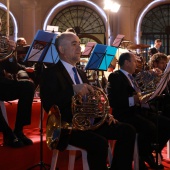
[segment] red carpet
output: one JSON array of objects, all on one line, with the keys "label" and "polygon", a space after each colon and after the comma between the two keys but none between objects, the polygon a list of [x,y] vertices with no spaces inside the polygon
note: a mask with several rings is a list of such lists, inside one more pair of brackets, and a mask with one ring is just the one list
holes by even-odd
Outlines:
[{"label": "red carpet", "polygon": [[[26,135],[32,139],[34,143],[33,145],[24,147],[22,148],[16,149],[8,147],[0,146],[0,170],[26,170],[31,167],[40,163],[40,131],[39,127],[40,119],[40,100],[36,99],[35,99],[33,103],[32,120],[32,121],[31,125],[25,127],[24,131]],[[51,160],[52,152],[47,146],[45,140],[45,131],[47,114],[45,112],[44,116],[43,125],[44,138],[43,136],[43,162],[46,164],[50,165]],[[16,108],[17,101],[14,101],[10,103],[12,104],[6,103],[6,104],[8,119],[10,125],[13,129],[15,120],[17,106]],[[68,153],[69,152],[65,151],[59,153],[59,157],[57,165],[57,168],[59,168],[59,170],[67,170],[68,164]],[[75,166],[75,170],[82,170],[81,154],[78,151],[76,158]],[[166,159],[167,154],[166,150],[166,146],[163,151],[163,155],[165,159],[164,158],[163,165],[165,166],[165,170],[170,170],[170,160]],[[40,165],[36,167],[31,169],[36,170],[40,169]],[[0,143],[2,143],[2,135],[0,132]]]},{"label": "red carpet", "polygon": [[[30,146],[26,146],[22,148],[18,148],[16,149],[8,147],[3,146],[1,145],[0,147],[0,170],[25,170],[32,167],[32,166],[37,165],[40,163],[40,129],[39,130],[40,122],[40,112],[41,108],[39,99],[34,99],[32,110],[32,120],[31,125],[27,126],[25,126],[24,132],[27,136],[33,140],[34,144]],[[47,146],[45,140],[45,131],[47,115],[45,112],[43,122],[43,135],[44,133],[43,142],[43,160],[42,158],[43,163],[47,164],[50,166],[52,154],[52,152]],[[16,116],[17,105],[17,101],[12,101],[9,103],[5,103],[7,111],[7,115],[10,127],[13,129]],[[57,167],[61,170],[66,170],[68,165],[68,153],[69,152],[65,151],[59,153],[59,158],[57,163]],[[77,156],[75,165],[75,169],[79,170],[83,169],[82,168],[81,156],[80,153],[77,153]],[[1,143],[2,145],[2,133],[0,133],[0,145]],[[40,169],[40,166],[36,166],[37,167],[31,169],[35,170]],[[48,167],[47,165],[46,168]]]}]

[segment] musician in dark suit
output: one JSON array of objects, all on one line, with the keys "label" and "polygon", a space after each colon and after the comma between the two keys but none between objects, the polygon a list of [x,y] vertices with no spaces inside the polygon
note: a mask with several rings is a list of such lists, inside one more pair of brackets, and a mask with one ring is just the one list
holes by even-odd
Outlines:
[{"label": "musician in dark suit", "polygon": [[[57,36],[55,45],[60,57],[58,63],[51,67],[45,69],[42,75],[40,86],[40,93],[44,109],[48,112],[53,105],[58,105],[59,109],[61,113],[61,119],[66,122],[71,123],[73,118],[71,105],[72,101],[72,95],[79,94],[83,96],[90,92],[93,92],[93,88],[88,83],[85,73],[78,68],[78,77],[80,84],[76,83],[74,77],[74,73],[72,69],[80,59],[81,53],[80,41],[77,35],[73,33],[69,32],[65,32]],[[82,130],[72,130],[69,139],[68,143],[75,146],[85,149],[87,152],[87,157],[90,169],[91,170],[106,170],[107,168],[106,163],[108,151],[108,139],[115,139],[117,140],[115,148],[113,161],[112,164],[111,169],[118,170],[132,170],[133,151],[134,146],[135,134],[134,128],[130,125],[118,122],[110,115],[105,123],[101,125],[98,129],[94,130],[80,131]]]},{"label": "musician in dark suit", "polygon": [[164,53],[164,50],[162,46],[162,41],[160,39],[156,39],[154,42],[154,46],[153,47],[149,49],[148,53],[151,58],[154,54],[159,53]]},{"label": "musician in dark suit", "polygon": [[[153,168],[158,168],[154,161],[152,154],[151,154],[154,148],[151,147],[152,144],[157,142],[157,132],[158,134],[158,139],[159,147],[158,151],[161,152],[161,151],[170,137],[169,133],[170,129],[170,119],[169,119],[154,112],[145,104],[140,100],[140,90],[134,80],[131,76],[135,72],[136,66],[136,58],[134,54],[130,53],[124,53],[120,55],[119,60],[120,69],[110,74],[108,80],[108,96],[110,104],[112,108],[113,113],[114,117],[120,121],[131,124],[135,127],[138,134],[138,139],[139,153],[142,160],[147,162]],[[163,165],[159,165],[159,168],[163,168]]]},{"label": "musician in dark suit", "polygon": [[[0,113],[0,131],[2,131],[3,135],[4,145],[6,145],[12,147],[20,147],[33,144],[32,140],[26,137],[23,132],[23,128],[25,125],[29,125],[31,122],[31,115],[32,103],[34,95],[34,85],[32,81],[27,80],[23,79],[24,80],[19,81],[8,76],[10,74],[7,74],[11,68],[9,66],[7,60],[9,61],[13,56],[12,51],[14,51],[16,47],[16,45],[14,41],[6,39],[6,42],[9,47],[9,48],[0,53],[0,100],[3,101],[9,101],[18,99],[17,112],[17,113],[14,130],[13,132],[12,130],[5,120],[1,112]],[[17,69],[24,69],[25,67],[23,68],[18,65]],[[0,31],[1,29],[1,18],[0,20]]]}]

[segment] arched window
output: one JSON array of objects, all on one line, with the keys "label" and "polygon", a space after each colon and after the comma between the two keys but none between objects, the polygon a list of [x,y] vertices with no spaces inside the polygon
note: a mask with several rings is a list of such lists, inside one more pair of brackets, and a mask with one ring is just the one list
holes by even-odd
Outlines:
[{"label": "arched window", "polygon": [[62,32],[71,27],[75,29],[76,32],[81,39],[81,43],[83,43],[85,44],[90,41],[95,41],[98,43],[104,43],[105,27],[104,23],[101,18],[99,14],[94,10],[86,6],[76,5],[78,6],[70,6],[58,12],[54,18],[51,23],[51,25],[58,26],[59,26],[59,32]]},{"label": "arched window", "polygon": [[150,44],[151,46],[154,44],[154,40],[157,39],[161,39],[162,41],[162,52],[164,52],[166,54],[170,54],[169,47],[170,49],[170,4],[165,4],[156,7],[150,10],[145,16],[142,22],[141,27],[142,36],[141,38],[141,42],[145,44]]},{"label": "arched window", "polygon": [[[1,35],[2,35],[6,36],[7,28],[7,12],[5,10],[1,9],[1,6],[0,8],[0,17],[2,21],[2,26]],[[12,36],[13,36],[14,32],[14,28],[13,23],[11,19],[11,18],[10,16],[9,25],[9,35]]]}]

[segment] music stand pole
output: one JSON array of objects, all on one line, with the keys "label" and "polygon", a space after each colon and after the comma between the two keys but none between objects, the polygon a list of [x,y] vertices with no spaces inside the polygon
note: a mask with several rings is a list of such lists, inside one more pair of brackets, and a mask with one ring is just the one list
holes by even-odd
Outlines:
[{"label": "music stand pole", "polygon": [[[47,32],[40,30],[39,30],[34,38],[34,39],[24,60],[25,61],[31,61],[39,64],[40,66],[40,76],[43,72],[44,64],[42,63],[49,63],[53,64],[57,62],[58,57],[58,53],[55,47],[54,48],[55,41],[57,34]],[[47,170],[46,166],[50,167],[50,165],[44,163],[43,160],[43,108],[42,103],[41,101],[40,119],[40,124],[41,122],[40,129],[40,162],[37,164],[28,169],[29,170],[39,166],[41,170],[43,169]],[[52,31],[54,27],[53,26],[51,31]]]},{"label": "music stand pole", "polygon": [[[47,170],[50,169],[45,167],[49,167],[51,166],[43,162],[43,108],[42,103],[41,101],[40,112],[40,162],[38,164],[34,165],[31,167],[26,170],[28,170],[35,169],[33,168],[40,167],[40,170],[44,170],[43,169]],[[41,71],[42,73],[43,71],[43,64],[42,62]]]}]

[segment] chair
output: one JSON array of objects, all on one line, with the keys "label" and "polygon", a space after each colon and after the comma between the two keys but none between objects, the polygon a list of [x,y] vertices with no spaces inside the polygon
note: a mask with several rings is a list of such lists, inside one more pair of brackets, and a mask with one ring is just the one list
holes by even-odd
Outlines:
[{"label": "chair", "polygon": [[[81,151],[82,155],[83,169],[84,170],[89,170],[89,168],[87,160],[87,152],[84,150],[80,148],[70,145],[68,145],[66,149],[67,150],[69,151],[69,159],[68,170],[74,170],[74,165],[75,161],[76,151]],[[111,165],[113,157],[113,151],[115,146],[116,140],[110,140],[108,144],[108,161],[109,165]],[[134,149],[134,170],[139,170],[139,160],[138,151],[137,140],[137,136],[136,134],[136,139]],[[57,162],[58,156],[59,151],[57,150],[53,150],[52,160],[51,162],[51,166],[50,170],[55,170]]]},{"label": "chair", "polygon": [[167,145],[167,158],[170,159],[170,140],[168,140]]},{"label": "chair", "polygon": [[6,108],[4,101],[0,101],[0,105],[2,114],[4,117],[8,125],[8,119],[7,115]]},{"label": "chair", "polygon": [[134,153],[133,157],[134,161],[134,170],[139,170],[139,158],[138,145],[138,134],[136,134],[136,136],[134,148]]},{"label": "chair", "polygon": [[[87,161],[87,152],[84,150],[80,148],[70,145],[68,145],[66,149],[67,150],[69,151],[69,159],[68,170],[74,170],[74,165],[75,161],[76,151],[81,151],[82,155],[83,169],[84,170],[89,170],[88,162]],[[53,150],[52,160],[51,162],[51,166],[50,170],[55,170],[57,162],[58,156],[59,151],[57,150]]]},{"label": "chair", "polygon": [[[137,143],[138,134],[136,134],[136,136],[134,148],[134,157],[133,155],[134,163],[134,170],[139,170],[139,161],[138,146],[138,141]],[[113,156],[113,152],[115,145],[116,140],[111,140],[113,141],[109,141],[109,144],[108,157],[109,164],[111,165],[112,160]]]}]

